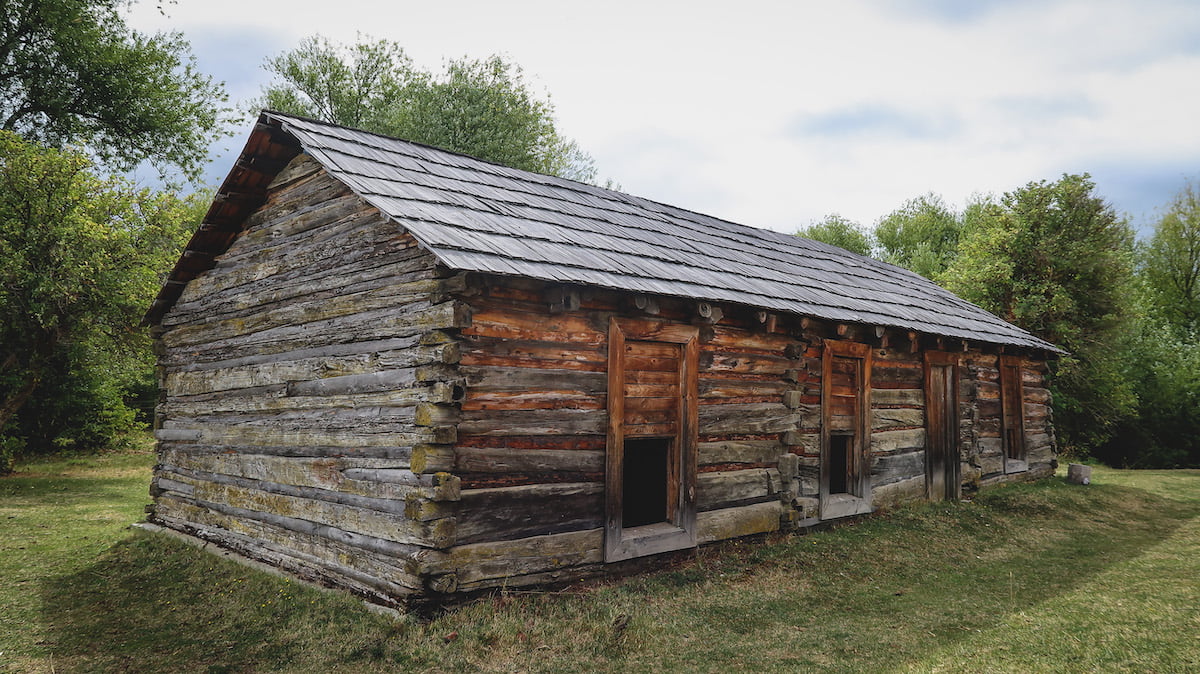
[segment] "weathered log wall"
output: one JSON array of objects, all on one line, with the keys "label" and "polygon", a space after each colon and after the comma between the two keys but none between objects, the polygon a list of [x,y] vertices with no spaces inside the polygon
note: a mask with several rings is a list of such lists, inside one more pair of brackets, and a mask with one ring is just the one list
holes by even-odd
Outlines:
[{"label": "weathered log wall", "polygon": [[159,327],[161,401],[156,423],[160,451],[152,489],[156,497],[152,519],[312,577],[346,586],[372,597],[394,598],[421,587],[411,556],[421,549],[449,546],[454,536],[454,519],[425,504],[441,504],[447,513],[460,496],[457,478],[411,469],[422,456],[448,451],[456,436],[453,422],[437,412],[462,395],[444,372],[459,360],[457,344],[445,333],[467,322],[467,308],[450,295],[463,287],[463,278],[438,274],[433,258],[408,235],[328,175],[310,158],[301,154],[278,176],[242,233],[214,268],[191,281]]},{"label": "weathered log wall", "polygon": [[[455,549],[429,567],[431,572],[457,570],[460,589],[486,587],[513,576],[542,577],[574,566],[600,563],[603,519],[609,317],[616,315],[638,320],[702,326],[699,355],[699,418],[697,500],[699,540],[708,541],[778,529],[780,521],[782,434],[796,426],[802,413],[789,393],[795,386],[788,378],[801,351],[792,337],[767,330],[752,317],[700,316],[696,302],[654,300],[601,291],[566,291],[531,281],[489,278],[474,282],[466,298],[473,308],[471,325],[462,330],[460,370],[465,390],[452,469],[463,482]],[[663,383],[633,378],[626,384],[626,395],[657,395]],[[493,566],[467,568],[475,559],[496,559]],[[511,565],[501,562],[505,550],[518,548]],[[641,423],[637,410],[626,412],[631,424]],[[557,551],[542,557],[529,551],[545,548]]]}]

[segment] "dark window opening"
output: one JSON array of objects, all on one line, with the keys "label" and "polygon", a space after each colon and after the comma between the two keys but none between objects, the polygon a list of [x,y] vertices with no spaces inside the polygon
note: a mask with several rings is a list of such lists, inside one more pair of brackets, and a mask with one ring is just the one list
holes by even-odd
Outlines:
[{"label": "dark window opening", "polygon": [[852,459],[851,455],[854,436],[849,434],[834,434],[830,436],[829,493],[846,493],[850,491]]},{"label": "dark window opening", "polygon": [[668,495],[669,465],[671,440],[664,438],[646,438],[642,439],[626,438],[624,444],[622,516],[624,528],[663,522],[669,520]]}]

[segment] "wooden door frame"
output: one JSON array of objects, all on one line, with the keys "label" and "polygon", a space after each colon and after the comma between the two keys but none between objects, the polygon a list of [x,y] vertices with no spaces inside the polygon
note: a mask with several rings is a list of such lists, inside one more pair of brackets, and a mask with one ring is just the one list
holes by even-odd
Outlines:
[{"label": "wooden door frame", "polygon": [[[1023,367],[1023,359],[1019,356],[1001,354],[997,368],[997,382],[999,386],[1001,407],[1000,416],[1001,438],[1005,473],[1017,473],[1027,471],[1028,465],[1026,454]],[[1010,367],[1014,373],[1014,379],[1007,378],[1004,371]],[[1010,440],[1010,430],[1016,439],[1017,446],[1013,448]],[[1013,415],[1008,415],[1009,405],[1014,405],[1017,413]],[[1015,393],[1016,401],[1011,400],[1010,392]]]},{"label": "wooden door frame", "polygon": [[955,439],[952,443],[952,451],[946,458],[949,464],[945,467],[947,484],[951,485],[948,494],[942,494],[936,499],[949,498],[955,500],[961,499],[961,441],[959,437],[961,410],[959,371],[962,360],[961,354],[938,351],[926,351],[924,355],[924,384],[926,431],[926,497],[933,501],[935,497],[932,491],[933,462],[929,452],[934,426],[930,408],[935,397],[932,376],[933,367],[947,366],[951,368],[951,409],[946,411],[946,419],[949,425],[949,437]]},{"label": "wooden door frame", "polygon": [[[693,547],[697,545],[696,500],[698,424],[698,379],[699,327],[658,321],[612,317],[609,322],[606,466],[605,493],[604,560],[609,562]],[[676,480],[668,488],[673,507],[673,517],[667,522],[628,528],[623,527],[625,380],[624,354],[626,340],[677,344],[681,346],[679,391],[680,399],[678,431],[672,443],[670,472]]]},{"label": "wooden door frame", "polygon": [[[871,512],[870,461],[871,410],[870,404],[872,357],[871,345],[855,342],[827,339],[823,344],[822,365],[821,435],[820,485],[819,492],[821,519],[829,519]],[[854,484],[851,491],[842,495],[830,493],[831,436],[831,399],[833,357],[851,358],[860,360],[858,388],[858,400],[852,456]]]}]

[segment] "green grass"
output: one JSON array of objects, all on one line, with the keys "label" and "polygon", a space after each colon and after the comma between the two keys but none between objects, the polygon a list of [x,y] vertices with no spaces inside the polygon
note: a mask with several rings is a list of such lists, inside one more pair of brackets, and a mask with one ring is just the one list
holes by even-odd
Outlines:
[{"label": "green grass", "polygon": [[1200,471],[1116,471],[1096,468],[1091,487],[1070,486],[1058,478],[988,490],[971,503],[915,505],[851,526],[816,534],[705,548],[687,562],[662,572],[555,592],[510,592],[486,597],[424,622],[376,615],[348,596],[316,590],[254,571],[165,537],[128,529],[147,501],[149,454],[117,454],[81,461],[27,465],[0,484],[0,667],[14,671],[343,672],[376,671],[912,671],[1183,672],[1200,670]]}]

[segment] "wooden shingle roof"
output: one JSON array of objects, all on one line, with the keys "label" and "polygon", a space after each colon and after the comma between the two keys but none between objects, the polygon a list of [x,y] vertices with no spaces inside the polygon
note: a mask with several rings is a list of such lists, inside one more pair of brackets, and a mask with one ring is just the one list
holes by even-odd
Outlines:
[{"label": "wooden shingle roof", "polygon": [[[419,144],[275,112],[264,112],[238,165],[218,194],[238,193],[240,185],[257,173],[235,174],[264,153],[274,166],[299,150],[311,155],[332,175],[411,234],[443,264],[454,269],[744,305],[836,321],[892,327],[935,335],[1058,352],[1056,347],[958,297],[915,273],[823,243],[790,235],[753,228],[600,187],[514,169]],[[185,271],[173,277],[146,318],[156,323],[195,272]],[[187,249],[215,257],[229,245],[224,236],[208,242],[194,240]],[[250,209],[254,199],[240,199]]]}]

